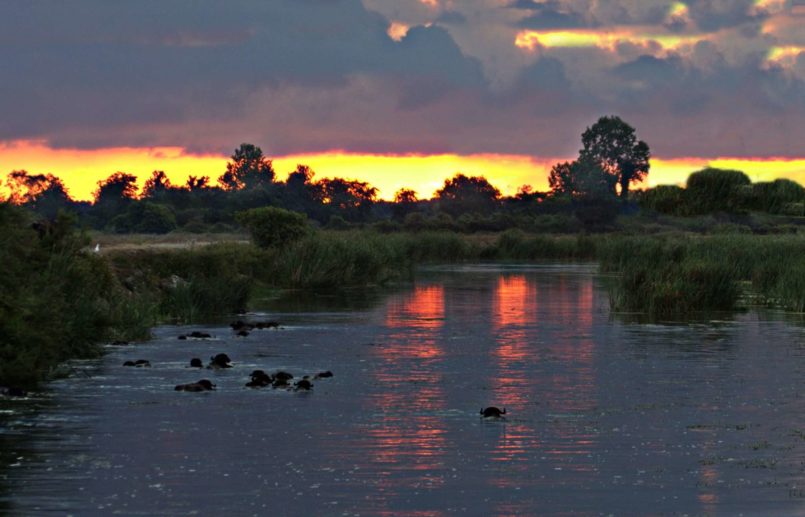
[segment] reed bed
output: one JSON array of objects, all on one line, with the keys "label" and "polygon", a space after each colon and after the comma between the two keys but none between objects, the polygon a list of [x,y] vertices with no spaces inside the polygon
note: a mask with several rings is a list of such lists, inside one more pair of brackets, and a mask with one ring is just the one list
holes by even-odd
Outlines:
[{"label": "reed bed", "polygon": [[673,234],[664,236],[640,237],[617,237],[601,241],[598,250],[598,259],[602,270],[619,273],[620,277],[612,293],[612,305],[616,310],[645,312],[652,316],[659,317],[688,314],[699,311],[732,310],[738,307],[742,300],[751,300],[797,312],[805,311],[805,236],[796,234],[788,235],[750,235],[738,234],[699,236]]}]

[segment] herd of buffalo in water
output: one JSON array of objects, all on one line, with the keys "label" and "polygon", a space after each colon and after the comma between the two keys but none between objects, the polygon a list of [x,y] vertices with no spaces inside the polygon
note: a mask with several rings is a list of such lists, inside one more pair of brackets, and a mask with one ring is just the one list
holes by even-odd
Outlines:
[{"label": "herd of buffalo in water", "polygon": [[[260,369],[251,372],[250,379],[244,386],[251,388],[260,388],[271,387],[275,389],[283,389],[291,391],[310,391],[314,386],[311,381],[333,377],[333,373],[329,370],[320,372],[312,376],[305,375],[299,380],[292,383],[294,375],[288,372],[280,370],[270,374]],[[210,358],[210,362],[205,366],[200,358],[191,358],[189,368],[220,370],[234,367],[231,360],[226,353],[219,353]],[[250,332],[256,329],[280,329],[279,323],[275,321],[269,321],[249,323],[239,320],[229,324],[237,336],[243,337],[248,336]],[[195,382],[177,385],[173,388],[177,391],[192,392],[214,391],[217,386],[208,379],[201,379]],[[494,406],[481,408],[480,414],[483,418],[500,419],[505,419],[506,409],[500,409]],[[177,336],[179,340],[196,339],[214,339],[211,334],[199,331],[195,331]],[[22,397],[28,394],[17,388],[0,386],[0,396],[13,397]],[[148,359],[126,360],[122,366],[139,368],[152,366]],[[112,345],[127,345],[127,342],[117,341]]]},{"label": "herd of buffalo in water", "polygon": [[[285,371],[279,371],[269,374],[259,368],[250,374],[250,380],[244,386],[254,388],[271,387],[275,389],[280,388],[297,391],[310,391],[313,387],[310,376],[306,375],[299,380],[291,384],[294,375]],[[211,357],[209,363],[205,366],[200,358],[191,358],[189,367],[194,368],[219,370],[233,367],[230,357],[224,352]],[[248,323],[239,320],[229,325],[238,336],[245,337],[254,329],[279,329],[279,323],[275,321]],[[216,385],[206,378],[192,383],[175,385],[175,391],[198,392],[215,390]],[[177,336],[179,340],[196,339],[213,339],[212,335],[206,332],[195,331]],[[151,367],[150,361],[145,359],[124,361],[123,366],[130,367]],[[333,377],[333,373],[328,370],[315,374],[312,379],[320,379]]]}]

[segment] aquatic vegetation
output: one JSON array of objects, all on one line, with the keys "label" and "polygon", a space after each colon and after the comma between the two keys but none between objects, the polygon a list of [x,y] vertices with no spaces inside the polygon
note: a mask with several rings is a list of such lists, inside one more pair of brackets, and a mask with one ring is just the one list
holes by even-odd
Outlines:
[{"label": "aquatic vegetation", "polygon": [[767,236],[733,234],[707,236],[673,235],[646,237],[618,237],[601,242],[598,257],[603,271],[620,273],[612,294],[612,305],[616,310],[645,312],[651,316],[660,317],[703,311],[735,309],[743,299],[753,300],[799,312],[805,310],[805,266],[792,258],[805,256],[805,237],[798,235],[771,235]]}]

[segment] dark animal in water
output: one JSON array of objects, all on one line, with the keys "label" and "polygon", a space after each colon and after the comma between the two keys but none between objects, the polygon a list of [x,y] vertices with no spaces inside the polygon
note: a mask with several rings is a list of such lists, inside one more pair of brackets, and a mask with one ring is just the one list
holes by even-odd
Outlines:
[{"label": "dark animal in water", "polygon": [[211,357],[211,361],[207,368],[215,369],[226,368],[232,368],[231,361],[228,355],[223,353],[220,353],[215,356]]},{"label": "dark animal in water", "polygon": [[246,331],[251,331],[255,326],[251,324],[240,320],[238,320],[230,324],[230,326],[235,332]]},{"label": "dark animal in water", "polygon": [[255,323],[254,327],[258,329],[271,329],[269,328],[279,329],[279,322],[275,321],[267,321],[263,322],[259,322]]},{"label": "dark animal in water", "polygon": [[496,407],[492,406],[485,408],[481,409],[480,414],[485,418],[502,418],[506,413],[506,409],[501,410]]},{"label": "dark animal in water", "polygon": [[203,364],[201,359],[199,358],[192,358],[190,362],[190,367],[197,368],[203,368]]},{"label": "dark animal in water", "polygon": [[216,385],[210,381],[206,379],[202,379],[194,383],[183,384],[174,386],[176,391],[198,392],[205,391],[210,391],[215,389]]},{"label": "dark animal in water", "polygon": [[314,377],[314,379],[328,378],[333,377],[333,373],[330,370],[322,372],[317,373]]},{"label": "dark animal in water", "polygon": [[244,330],[241,330],[237,332],[236,335],[240,337],[246,337],[250,334],[248,331]]},{"label": "dark animal in water", "polygon": [[271,385],[275,388],[284,388],[288,386],[288,382],[294,377],[289,373],[280,371],[274,374],[274,383]]},{"label": "dark animal in water", "polygon": [[208,339],[212,338],[212,335],[208,333],[198,331],[194,331],[190,333],[185,335],[180,335],[176,338],[180,340],[185,340],[189,338],[198,339]]},{"label": "dark animal in water", "polygon": [[132,361],[125,361],[122,366],[135,367],[149,367],[151,366],[150,361],[142,359],[138,359],[140,360]]},{"label": "dark animal in water", "polygon": [[281,379],[285,381],[288,381],[294,377],[293,375],[287,372],[283,371],[279,371],[274,374],[274,379]]},{"label": "dark animal in water", "polygon": [[313,385],[307,378],[303,378],[303,379],[295,383],[295,388],[297,391],[300,390],[310,390],[313,386]]},{"label": "dark animal in water", "polygon": [[246,384],[246,387],[266,387],[272,384],[273,378],[262,370],[256,370],[252,372],[250,382]]}]

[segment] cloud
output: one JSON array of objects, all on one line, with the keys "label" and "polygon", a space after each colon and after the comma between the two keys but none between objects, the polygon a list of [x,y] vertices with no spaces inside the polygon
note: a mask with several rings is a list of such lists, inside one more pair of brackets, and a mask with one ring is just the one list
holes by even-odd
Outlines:
[{"label": "cloud", "polygon": [[458,11],[445,10],[434,20],[438,23],[448,25],[462,25],[467,23],[467,19],[465,15]]},{"label": "cloud", "polygon": [[[772,0],[691,0],[680,6],[664,0],[460,0],[425,5],[417,0],[234,0],[223,4],[214,0],[110,3],[106,0],[40,0],[0,4],[0,58],[5,70],[0,86],[0,141],[33,139],[64,147],[179,146],[194,152],[228,152],[242,141],[252,141],[271,154],[315,152],[331,149],[378,153],[485,153],[563,155],[577,151],[580,132],[603,114],[620,114],[663,156],[772,155],[801,156],[805,132],[805,43],[801,33],[805,4]],[[534,33],[533,47],[514,45],[517,35]]]},{"label": "cloud", "polygon": [[538,2],[531,0],[519,0],[509,5],[509,7],[531,11],[531,13],[517,22],[516,27],[523,29],[541,30],[552,29],[567,29],[580,28],[589,26],[588,22],[585,18],[582,13],[574,12],[562,6],[561,2],[556,1]]}]

